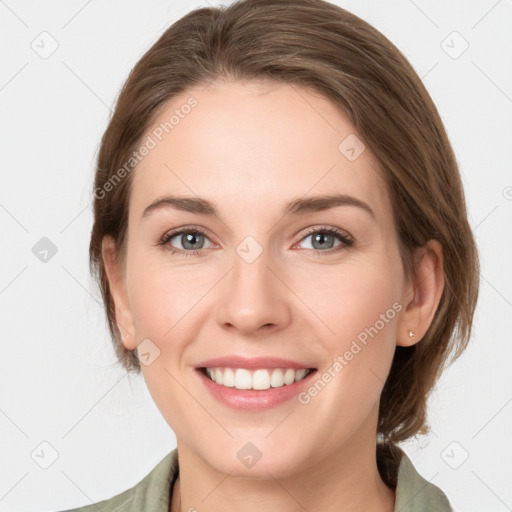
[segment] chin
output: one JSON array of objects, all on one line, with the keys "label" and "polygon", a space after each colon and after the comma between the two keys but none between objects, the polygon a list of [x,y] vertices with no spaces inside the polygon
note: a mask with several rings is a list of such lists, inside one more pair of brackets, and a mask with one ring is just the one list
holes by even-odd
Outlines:
[{"label": "chin", "polygon": [[232,478],[260,480],[267,480],[271,478],[285,478],[292,475],[298,471],[302,465],[307,466],[306,462],[297,457],[299,448],[294,448],[288,444],[287,451],[284,452],[267,440],[266,443],[235,442],[237,447],[225,449],[221,447],[217,450],[208,449],[208,454],[202,457],[210,466],[220,473],[227,474]]}]

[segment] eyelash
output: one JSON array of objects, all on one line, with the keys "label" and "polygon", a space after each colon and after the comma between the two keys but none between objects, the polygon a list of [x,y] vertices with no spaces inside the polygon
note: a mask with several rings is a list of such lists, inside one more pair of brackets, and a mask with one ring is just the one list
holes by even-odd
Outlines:
[{"label": "eyelash", "polygon": [[[345,249],[354,245],[354,240],[348,236],[342,231],[336,228],[325,226],[327,227],[318,227],[312,228],[305,233],[299,242],[301,242],[310,235],[319,233],[335,235],[343,244],[335,248],[323,251],[312,249],[306,249],[313,252],[314,257],[321,257],[321,253],[331,254],[336,253],[341,250]],[[178,235],[187,234],[200,234],[207,237],[207,233],[197,225],[192,227],[169,232],[165,234],[157,245],[160,246],[166,247],[170,240]],[[166,248],[173,255],[177,255],[180,257],[190,257],[198,255],[202,249],[191,251],[184,251],[180,249],[172,248]]]}]

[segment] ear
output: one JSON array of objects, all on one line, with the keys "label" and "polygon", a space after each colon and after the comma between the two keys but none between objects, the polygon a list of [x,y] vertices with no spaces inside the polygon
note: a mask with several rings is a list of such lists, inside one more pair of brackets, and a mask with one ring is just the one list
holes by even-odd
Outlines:
[{"label": "ear", "polygon": [[[411,346],[420,341],[431,324],[440,301],[444,286],[442,245],[436,240],[432,239],[424,246],[420,248],[415,256],[415,275],[413,281],[407,283],[404,295],[406,306],[398,324],[397,345],[402,346]],[[413,331],[415,337],[410,337],[409,331]]]},{"label": "ear", "polygon": [[126,349],[133,350],[136,348],[134,324],[126,290],[125,275],[116,260],[116,249],[114,240],[110,236],[106,235],[102,241],[102,255],[105,268],[114,305],[116,322],[121,333],[122,338],[122,342]]}]

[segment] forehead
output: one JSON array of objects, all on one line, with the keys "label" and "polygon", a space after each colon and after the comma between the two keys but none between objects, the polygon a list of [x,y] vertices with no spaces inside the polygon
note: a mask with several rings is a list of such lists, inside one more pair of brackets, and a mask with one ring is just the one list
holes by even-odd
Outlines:
[{"label": "forehead", "polygon": [[147,131],[143,140],[151,149],[137,166],[134,172],[130,205],[130,215],[140,216],[147,205],[164,194],[195,195],[209,199],[227,208],[237,209],[248,215],[263,209],[280,209],[285,202],[298,197],[339,193],[351,195],[371,204],[378,217],[389,214],[389,200],[375,160],[368,147],[364,148],[351,123],[326,98],[315,92],[296,85],[250,81],[218,83],[189,89],[167,103]]}]

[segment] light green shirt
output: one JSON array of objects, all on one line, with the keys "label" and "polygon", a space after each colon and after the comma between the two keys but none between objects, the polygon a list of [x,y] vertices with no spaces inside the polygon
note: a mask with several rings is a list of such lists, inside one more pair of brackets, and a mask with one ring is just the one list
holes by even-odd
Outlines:
[{"label": "light green shirt", "polygon": [[[178,458],[177,447],[168,454],[138,483],[129,489],[111,498],[76,509],[71,509],[61,512],[168,512],[171,495],[171,490],[178,476]],[[403,452],[398,471],[398,476],[396,490],[395,512],[454,512],[449,502],[442,490],[422,477],[416,470],[407,455]]]}]

